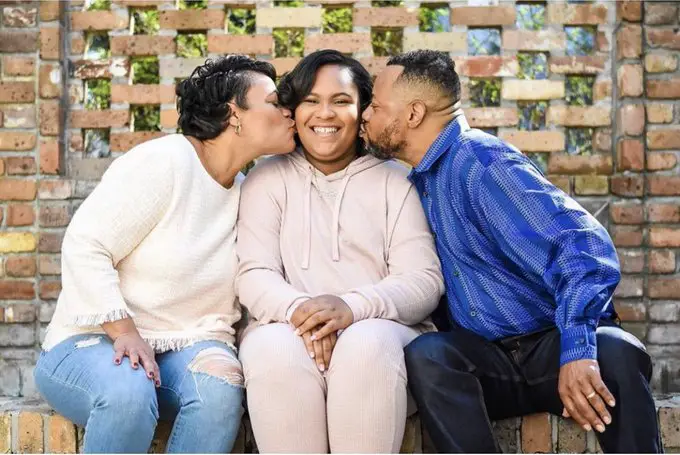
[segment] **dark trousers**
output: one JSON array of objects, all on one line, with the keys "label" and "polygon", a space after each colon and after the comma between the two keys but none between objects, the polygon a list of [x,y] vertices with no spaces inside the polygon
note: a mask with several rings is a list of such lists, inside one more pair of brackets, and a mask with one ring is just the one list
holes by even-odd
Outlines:
[{"label": "dark trousers", "polygon": [[[406,347],[405,354],[409,387],[417,403],[422,421],[438,452],[453,453],[489,453],[500,452],[492,430],[490,421],[542,412],[562,415],[563,406],[558,393],[560,338],[557,328],[491,343],[475,333],[453,325],[451,331],[423,334]],[[652,368],[650,358],[638,340],[613,323],[604,322],[597,330],[598,361],[604,382],[616,399],[616,406],[609,409],[612,416],[612,422],[603,434],[597,433],[600,444],[606,453],[661,453],[661,448],[655,407],[649,384]]]}]

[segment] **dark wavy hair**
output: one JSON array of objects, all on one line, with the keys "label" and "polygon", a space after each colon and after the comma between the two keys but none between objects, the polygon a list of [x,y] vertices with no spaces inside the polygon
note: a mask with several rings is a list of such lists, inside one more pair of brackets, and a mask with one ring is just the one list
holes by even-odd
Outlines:
[{"label": "dark wavy hair", "polygon": [[[296,108],[309,94],[313,88],[318,70],[322,67],[328,65],[337,65],[344,68],[348,68],[359,93],[359,122],[361,122],[361,116],[364,110],[370,105],[373,85],[371,76],[365,68],[356,59],[346,56],[336,50],[326,49],[314,52],[301,60],[293,70],[283,75],[278,86],[279,103],[291,111],[293,115]],[[357,138],[357,155],[365,155],[365,145],[363,139]],[[297,134],[295,138],[297,144],[301,145]]]},{"label": "dark wavy hair", "polygon": [[243,109],[247,109],[246,94],[251,85],[251,72],[261,73],[275,80],[276,74],[274,67],[270,63],[256,60],[245,55],[232,54],[214,59],[209,59],[203,64],[194,69],[191,76],[176,85],[177,109],[179,116],[178,125],[184,134],[202,140],[212,139],[218,136],[227,128],[229,118],[232,113],[228,103],[234,101],[236,105]]}]

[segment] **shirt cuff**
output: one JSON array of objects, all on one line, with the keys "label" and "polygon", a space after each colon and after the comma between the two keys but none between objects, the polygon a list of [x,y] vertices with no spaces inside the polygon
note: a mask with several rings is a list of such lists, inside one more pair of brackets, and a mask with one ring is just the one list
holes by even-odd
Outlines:
[{"label": "shirt cuff", "polygon": [[370,316],[366,310],[366,299],[358,293],[350,292],[339,296],[349,307],[351,309],[353,316],[353,322],[369,318]]},{"label": "shirt cuff", "polygon": [[597,355],[596,329],[594,325],[585,324],[581,324],[564,329],[561,334],[561,347],[560,366],[573,361],[586,359],[597,360]]},{"label": "shirt cuff", "polygon": [[291,304],[286,312],[285,317],[286,321],[289,323],[291,322],[291,318],[296,309],[303,303],[310,299],[310,297],[300,297],[294,300],[292,304]]}]

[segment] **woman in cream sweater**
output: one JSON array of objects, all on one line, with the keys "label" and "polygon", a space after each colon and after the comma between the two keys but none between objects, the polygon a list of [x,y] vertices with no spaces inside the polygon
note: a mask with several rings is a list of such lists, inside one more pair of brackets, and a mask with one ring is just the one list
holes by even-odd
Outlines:
[{"label": "woman in cream sweater", "polygon": [[247,177],[242,192],[237,249],[240,262],[237,283],[238,297],[255,321],[247,328],[240,349],[247,391],[248,407],[258,448],[263,452],[399,452],[407,414],[407,394],[403,347],[418,335],[432,327],[427,320],[443,293],[443,284],[436,250],[416,192],[407,178],[407,169],[394,162],[382,161],[364,153],[362,141],[358,138],[361,114],[371,101],[371,77],[357,61],[329,49],[306,56],[279,84],[282,103],[293,111],[300,147],[292,154],[263,160]]},{"label": "woman in cream sweater", "polygon": [[92,194],[83,202],[67,230],[62,249],[63,288],[35,370],[36,386],[56,411],[85,428],[84,452],[148,452],[158,419],[175,420],[167,448],[169,452],[230,452],[236,436],[242,412],[243,376],[234,345],[234,325],[241,316],[233,287],[238,262],[235,250],[237,214],[240,194],[239,170],[259,155],[290,152],[294,147],[291,112],[278,106],[274,67],[245,56],[235,55],[207,62],[177,86],[179,121],[183,134],[173,134],[136,146],[112,164]]}]

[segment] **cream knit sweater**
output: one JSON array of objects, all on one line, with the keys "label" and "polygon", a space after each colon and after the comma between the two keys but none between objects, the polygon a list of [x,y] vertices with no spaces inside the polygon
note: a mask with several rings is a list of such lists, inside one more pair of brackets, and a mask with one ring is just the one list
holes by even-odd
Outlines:
[{"label": "cream knit sweater", "polygon": [[218,340],[233,346],[235,331],[233,327],[241,315],[234,288],[237,260],[235,249],[237,216],[240,193],[240,177],[230,189],[224,188],[207,173],[190,142],[184,136],[175,134],[141,144],[114,162],[104,175],[101,182],[79,208],[66,232],[62,248],[62,289],[53,318],[46,333],[43,348],[47,350],[70,336],[86,333],[104,333],[100,324],[131,316],[143,338],[158,352],[181,348],[200,340]]}]

